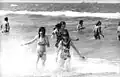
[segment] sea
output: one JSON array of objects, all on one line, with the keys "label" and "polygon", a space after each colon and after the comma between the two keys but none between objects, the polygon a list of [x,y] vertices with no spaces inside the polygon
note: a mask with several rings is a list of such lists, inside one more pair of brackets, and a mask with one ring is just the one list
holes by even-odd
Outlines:
[{"label": "sea", "polygon": [[[4,17],[8,17],[10,25],[10,32],[8,33],[0,33],[0,44],[1,42],[0,51],[0,77],[119,77],[120,75],[120,43],[117,39],[117,35],[116,31],[117,29],[118,23],[120,20],[120,3],[14,3],[16,2],[10,3],[5,3],[1,2],[0,5],[0,26],[4,20]],[[80,53],[86,57],[85,61],[79,57],[72,47],[70,51],[72,56],[71,60],[70,69],[67,71],[64,69],[59,68],[55,60],[56,56],[56,51],[55,44],[56,40],[51,38],[52,31],[55,25],[61,21],[65,21],[66,23],[66,27],[68,30],[72,38],[79,38],[79,41],[73,41],[76,47],[80,52]],[[36,69],[37,52],[36,51],[36,42],[32,44],[24,46],[20,45],[23,44],[33,39],[37,33],[40,26],[44,26],[46,29],[46,35],[48,35],[50,43],[50,47],[48,49],[46,46],[47,52],[47,59],[45,67],[41,67],[41,61],[39,62],[38,69]],[[103,30],[103,34],[105,35],[105,39],[101,37],[101,40],[95,40],[93,36],[93,26],[100,20],[102,22]],[[82,32],[78,32],[76,31],[76,27],[80,19],[84,21],[84,26],[86,27]]]}]

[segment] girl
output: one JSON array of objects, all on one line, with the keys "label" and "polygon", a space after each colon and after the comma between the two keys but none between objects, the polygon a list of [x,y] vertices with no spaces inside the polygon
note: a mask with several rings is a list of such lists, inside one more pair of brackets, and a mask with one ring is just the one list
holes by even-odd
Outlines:
[{"label": "girl", "polygon": [[[54,29],[53,33],[52,31],[52,37],[55,37],[56,35],[57,41],[56,39],[56,44],[55,45],[57,49],[58,47],[59,42],[62,40],[62,35],[65,29],[65,32],[66,30],[68,34],[69,34],[67,29],[66,28],[66,22],[64,21],[62,21],[56,25],[55,28],[57,29]],[[78,41],[80,39],[78,38],[71,38],[71,37],[69,38],[73,41]],[[57,51],[56,62],[58,58],[58,53]]]},{"label": "girl", "polygon": [[50,46],[48,38],[45,34],[46,32],[45,27],[40,27],[38,33],[39,34],[35,36],[34,39],[24,44],[21,45],[27,45],[32,43],[36,41],[37,39],[37,46],[36,50],[38,54],[37,62],[36,63],[36,67],[37,65],[40,57],[42,61],[42,66],[46,65],[45,64],[46,58],[46,46],[49,47]]},{"label": "girl", "polygon": [[[62,36],[62,40],[60,41],[58,51],[57,49],[58,55],[58,60],[60,64],[60,67],[64,67],[65,65],[65,64],[69,64],[70,62],[71,57],[70,50],[70,46],[72,46],[77,53],[81,58],[85,59],[85,57],[81,55],[74,45],[69,36],[69,34],[67,30],[64,30]],[[66,65],[68,66],[70,65]]]},{"label": "girl", "polygon": [[100,35],[102,35],[104,39],[104,36],[101,29],[101,23],[102,25],[101,21],[98,21],[96,25],[95,24],[94,28],[93,32],[94,30],[94,35],[95,39],[100,39]]}]

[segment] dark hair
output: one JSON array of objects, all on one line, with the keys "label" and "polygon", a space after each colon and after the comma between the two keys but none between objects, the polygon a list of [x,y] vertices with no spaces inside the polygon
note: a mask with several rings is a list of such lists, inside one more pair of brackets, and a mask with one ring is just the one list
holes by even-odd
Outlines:
[{"label": "dark hair", "polygon": [[61,21],[60,24],[62,25],[66,25],[66,22],[65,21]]},{"label": "dark hair", "polygon": [[53,29],[53,30],[58,29],[58,31],[61,27],[61,24],[59,23],[57,23]]},{"label": "dark hair", "polygon": [[39,39],[40,37],[40,33],[42,30],[43,34],[43,37],[45,37],[46,30],[45,27],[40,27],[38,31]]},{"label": "dark hair", "polygon": [[4,20],[7,21],[8,21],[8,17],[5,17]]},{"label": "dark hair", "polygon": [[81,20],[80,19],[79,24],[82,24],[83,22],[83,20]]},{"label": "dark hair", "polygon": [[96,24],[96,26],[98,26],[102,24],[101,21],[98,21]]}]

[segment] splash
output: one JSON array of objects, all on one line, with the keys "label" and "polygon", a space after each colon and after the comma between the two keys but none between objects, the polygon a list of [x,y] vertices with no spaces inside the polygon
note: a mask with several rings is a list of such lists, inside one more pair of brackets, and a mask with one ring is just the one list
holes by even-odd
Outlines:
[{"label": "splash", "polygon": [[31,49],[31,47],[27,46],[20,46],[20,41],[13,39],[12,40],[7,42],[7,45],[4,41],[4,43],[2,43],[2,50],[0,59],[1,59],[1,72],[3,77],[13,77],[22,76],[20,77],[29,76],[57,76],[55,77],[64,76],[70,76],[79,74],[84,73],[82,74],[93,73],[102,73],[109,72],[120,73],[120,69],[119,71],[120,66],[104,59],[96,58],[89,58],[85,60],[81,60],[76,57],[73,54],[72,57],[71,62],[71,66],[69,71],[65,71],[64,69],[59,68],[55,60],[56,56],[56,54],[47,54],[47,59],[45,67],[42,67],[41,64],[41,60],[38,65],[39,66],[37,70],[36,68],[36,64],[37,56],[36,52],[33,53]]},{"label": "splash", "polygon": [[20,11],[8,11],[0,10],[0,15],[14,14],[24,14],[33,15],[37,15],[50,16],[60,16],[73,17],[96,17],[107,18],[116,19],[120,19],[120,13],[119,12],[113,13],[96,13],[84,12],[80,12],[66,11],[26,11],[28,10]]}]

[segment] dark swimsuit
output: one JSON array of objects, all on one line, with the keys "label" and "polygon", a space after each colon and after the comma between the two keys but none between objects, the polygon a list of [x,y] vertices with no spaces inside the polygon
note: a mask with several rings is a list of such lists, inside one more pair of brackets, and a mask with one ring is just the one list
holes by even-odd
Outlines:
[{"label": "dark swimsuit", "polygon": [[56,34],[57,38],[55,46],[58,48],[58,45],[59,43],[62,39],[62,33],[63,32],[60,31],[56,32]]},{"label": "dark swimsuit", "polygon": [[61,58],[65,60],[66,60],[66,59],[71,57],[69,50],[70,50],[70,44],[71,40],[69,40],[66,44],[63,40],[62,42],[63,50],[61,54],[60,55]]}]

